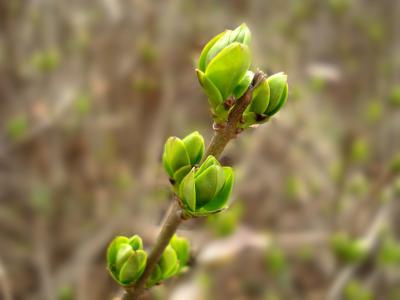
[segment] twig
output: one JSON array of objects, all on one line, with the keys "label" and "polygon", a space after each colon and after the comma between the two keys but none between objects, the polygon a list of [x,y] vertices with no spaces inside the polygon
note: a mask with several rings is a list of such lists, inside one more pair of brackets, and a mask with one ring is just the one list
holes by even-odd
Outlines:
[{"label": "twig", "polygon": [[254,88],[258,86],[265,76],[261,71],[257,71],[254,77],[252,84],[241,98],[237,100],[237,102],[229,114],[227,123],[222,126],[216,125],[215,128],[215,132],[213,137],[203,158],[203,162],[209,155],[214,155],[215,157],[219,157],[225,148],[228,143],[231,139],[235,138],[239,131],[238,125],[242,121],[242,117],[243,113],[247,107],[250,103],[252,95]]},{"label": "twig", "polygon": [[12,300],[12,297],[10,283],[8,279],[6,270],[1,260],[0,261],[0,292],[1,290],[0,296],[1,294],[3,298],[1,299],[8,300]]},{"label": "twig", "polygon": [[[240,133],[238,126],[242,119],[242,114],[250,103],[254,89],[258,86],[265,77],[265,76],[261,71],[257,71],[253,79],[252,83],[243,96],[236,101],[228,116],[228,121],[222,126],[215,128],[215,133],[203,157],[202,161],[210,155],[217,157],[219,157],[230,140],[236,137],[237,134]],[[144,273],[134,286],[125,288],[126,292],[121,299],[125,300],[136,300],[144,291],[146,282],[156,266],[161,256],[175,232],[183,220],[182,213],[176,201],[173,208],[170,211],[157,238],[154,248],[151,250]]]}]

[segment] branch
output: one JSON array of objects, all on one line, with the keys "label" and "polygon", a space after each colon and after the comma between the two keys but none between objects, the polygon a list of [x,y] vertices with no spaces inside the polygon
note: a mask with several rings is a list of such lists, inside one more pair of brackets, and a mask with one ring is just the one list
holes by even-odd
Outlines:
[{"label": "branch", "polygon": [[230,140],[236,137],[236,135],[242,130],[238,126],[242,119],[243,112],[244,112],[251,101],[253,92],[256,87],[260,84],[263,79],[265,79],[265,75],[262,71],[257,71],[250,86],[243,96],[239,98],[229,114],[227,123],[222,125],[216,124],[214,126],[215,132],[213,137],[203,158],[202,163],[210,154],[218,158],[221,154]]},{"label": "branch", "polygon": [[[146,282],[156,266],[162,254],[181,223],[184,220],[181,208],[177,205],[178,201],[176,194],[175,197],[175,201],[168,214],[158,236],[155,244],[149,255],[144,273],[134,286],[125,288],[125,292],[121,300],[134,300],[138,299],[145,289]],[[264,73],[257,71],[250,86],[241,98],[238,99],[229,113],[227,122],[221,126],[214,126],[215,133],[202,159],[201,164],[210,154],[218,158],[221,154],[228,143],[232,139],[241,131],[238,126],[241,122],[243,113],[251,101],[254,89],[258,86],[265,77]]]}]

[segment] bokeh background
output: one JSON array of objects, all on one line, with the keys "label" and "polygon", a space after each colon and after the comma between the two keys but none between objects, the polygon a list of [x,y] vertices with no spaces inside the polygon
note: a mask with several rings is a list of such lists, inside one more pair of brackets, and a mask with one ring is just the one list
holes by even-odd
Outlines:
[{"label": "bokeh background", "polygon": [[205,299],[318,300],[395,300],[400,299],[400,207],[398,203],[400,184],[389,164],[400,148],[400,2],[395,0],[272,0],[235,0],[213,1],[175,0],[163,1],[119,0],[80,1],[32,0],[1,0],[0,5],[0,299],[67,300],[99,300],[116,298],[120,291],[105,270],[105,252],[107,244],[116,234],[141,234],[147,246],[151,245],[171,200],[168,179],[160,163],[163,144],[169,135],[183,136],[197,129],[209,140],[213,132],[206,98],[198,83],[194,70],[202,46],[217,33],[246,21],[253,34],[254,65],[270,73],[285,71],[289,77],[289,100],[283,110],[267,124],[244,132],[226,150],[221,161],[236,168],[237,176],[232,209],[219,217],[186,222],[180,232],[191,240],[193,247],[192,268],[188,273],[152,290],[143,299],[201,300]]}]

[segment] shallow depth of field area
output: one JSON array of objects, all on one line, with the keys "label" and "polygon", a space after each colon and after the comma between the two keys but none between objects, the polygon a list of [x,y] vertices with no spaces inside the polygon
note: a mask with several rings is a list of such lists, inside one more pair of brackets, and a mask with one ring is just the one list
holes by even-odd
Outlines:
[{"label": "shallow depth of field area", "polygon": [[106,247],[115,236],[139,234],[148,249],[155,242],[162,220],[172,201],[170,183],[162,164],[163,146],[169,136],[183,137],[194,131],[200,131],[208,143],[213,135],[212,118],[206,96],[199,83],[195,71],[201,50],[210,39],[227,28],[234,28],[244,22],[251,28],[253,63],[269,75],[282,71],[288,75],[289,97],[284,107],[264,125],[244,131],[228,145],[221,157],[221,164],[234,167],[236,179],[228,211],[205,218],[188,220],[179,227],[178,233],[192,243],[188,271],[146,292],[142,300],[400,300],[400,48],[400,2],[393,0],[234,0],[230,1],[158,0],[100,1],[10,0],[0,2],[0,300],[98,300],[119,299],[122,290],[111,278],[106,268]]}]

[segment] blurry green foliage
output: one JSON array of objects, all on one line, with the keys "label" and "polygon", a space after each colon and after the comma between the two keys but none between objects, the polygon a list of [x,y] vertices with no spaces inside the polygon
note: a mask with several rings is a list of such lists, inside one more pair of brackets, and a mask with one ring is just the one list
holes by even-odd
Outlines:
[{"label": "blurry green foliage", "polygon": [[394,197],[398,198],[399,196],[400,198],[400,176],[394,180],[393,187],[393,191]]},{"label": "blurry green foliage", "polygon": [[22,139],[27,135],[29,123],[27,117],[24,115],[19,115],[10,119],[6,125],[6,130],[8,135],[12,140],[17,141]]},{"label": "blurry green foliage", "polygon": [[347,284],[347,285],[344,291],[344,299],[347,300],[370,300],[374,299],[371,291],[368,289],[362,286],[358,281],[354,280]]},{"label": "blurry green foliage", "polygon": [[282,300],[282,299],[277,293],[273,292],[268,292],[265,296],[264,300]]},{"label": "blurry green foliage", "polygon": [[74,299],[74,295],[73,290],[71,287],[67,286],[64,286],[59,289],[58,294],[57,300],[72,300]]},{"label": "blurry green foliage", "polygon": [[353,195],[357,197],[361,197],[365,195],[368,190],[368,182],[366,178],[363,174],[359,173],[356,173],[350,177],[346,185],[347,191]]},{"label": "blurry green foliage", "polygon": [[231,234],[235,231],[238,226],[241,217],[243,213],[243,206],[240,202],[236,202],[232,207],[223,214],[212,215],[208,217],[207,222],[208,227],[218,236],[226,236]]},{"label": "blurry green foliage", "polygon": [[87,94],[80,94],[75,100],[73,105],[76,112],[83,116],[90,112],[91,108],[91,97]]},{"label": "blurry green foliage", "polygon": [[59,51],[55,49],[47,49],[49,50],[44,50],[40,52],[36,52],[31,58],[31,63],[34,68],[39,71],[45,73],[50,72],[54,70],[59,66],[61,57]]},{"label": "blurry green foliage", "polygon": [[385,237],[381,246],[380,247],[378,254],[378,262],[383,266],[399,266],[400,264],[400,243],[391,237]]},{"label": "blurry green foliage", "polygon": [[333,13],[338,14],[343,14],[349,10],[351,2],[349,1],[351,0],[329,0],[328,2],[329,6]]},{"label": "blurry green foliage", "polygon": [[146,42],[142,42],[139,46],[139,50],[140,56],[142,61],[149,64],[154,62],[157,59],[158,55],[157,50],[151,42],[145,41]]},{"label": "blurry green foliage", "polygon": [[400,152],[398,153],[397,153],[391,161],[390,163],[390,167],[389,167],[392,172],[396,174],[400,174]]},{"label": "blurry green foliage", "polygon": [[157,89],[158,85],[158,83],[156,79],[146,75],[138,75],[133,79],[132,83],[132,87],[135,91],[143,93],[148,93],[153,91]]},{"label": "blurry green foliage", "polygon": [[331,246],[332,250],[337,258],[346,263],[354,263],[363,260],[366,254],[366,251],[362,244],[360,240],[350,238],[347,234],[343,233],[335,233],[331,239]]},{"label": "blurry green foliage", "polygon": [[383,41],[385,36],[385,31],[383,26],[382,23],[377,20],[369,20],[367,23],[366,31],[367,35],[372,41],[377,43]]},{"label": "blurry green foliage", "polygon": [[310,245],[303,245],[299,250],[298,255],[301,261],[305,263],[308,262],[309,262],[313,259],[315,255],[315,251],[313,247]]},{"label": "blurry green foliage", "polygon": [[339,182],[342,177],[343,177],[344,167],[342,161],[337,160],[333,162],[332,162],[329,167],[329,173],[333,181],[338,182]]},{"label": "blurry green foliage", "polygon": [[285,193],[286,197],[290,200],[298,200],[301,196],[304,188],[303,183],[300,179],[300,178],[294,175],[291,175],[286,178],[285,183]]},{"label": "blurry green foliage", "polygon": [[129,190],[133,185],[134,181],[134,178],[132,174],[128,168],[122,168],[117,174],[115,177],[115,181],[114,182],[117,189],[123,191]]},{"label": "blurry green foliage", "polygon": [[394,105],[399,106],[400,106],[400,86],[395,86],[392,90],[389,96],[389,102]]},{"label": "blurry green foliage", "polygon": [[369,159],[370,155],[369,145],[368,141],[364,138],[362,137],[358,137],[352,142],[350,156],[353,162],[358,163],[364,163]]},{"label": "blurry green foliage", "polygon": [[266,255],[266,267],[267,271],[273,275],[278,276],[280,277],[286,273],[288,268],[287,260],[285,254],[282,249],[276,246],[273,247],[267,250]]},{"label": "blurry green foliage", "polygon": [[326,81],[324,78],[317,76],[312,76],[310,80],[310,84],[311,88],[314,92],[322,92],[326,86]]},{"label": "blurry green foliage", "polygon": [[384,111],[381,101],[374,99],[370,101],[366,105],[364,113],[364,118],[370,123],[374,123],[379,121],[382,119]]}]

